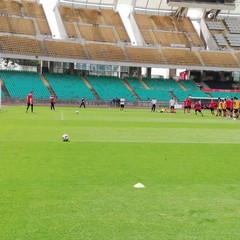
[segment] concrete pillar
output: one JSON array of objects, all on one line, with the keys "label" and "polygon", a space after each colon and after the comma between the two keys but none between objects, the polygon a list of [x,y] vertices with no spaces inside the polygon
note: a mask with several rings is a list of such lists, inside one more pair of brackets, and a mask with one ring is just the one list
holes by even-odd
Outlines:
[{"label": "concrete pillar", "polygon": [[205,81],[206,79],[206,71],[203,70],[201,76],[201,81]]},{"label": "concrete pillar", "polygon": [[41,61],[41,71],[40,69],[41,73],[42,74],[49,72],[49,62],[47,61]]},{"label": "concrete pillar", "polygon": [[151,78],[151,68],[147,68],[146,71],[146,78]]},{"label": "concrete pillar", "polygon": [[142,74],[142,68],[141,67],[137,67],[136,72],[137,70],[137,77],[140,78]]},{"label": "concrete pillar", "polygon": [[176,76],[176,69],[169,69],[169,78],[174,79]]},{"label": "concrete pillar", "polygon": [[219,74],[219,80],[221,81],[225,81],[225,76],[223,71],[220,71]]},{"label": "concrete pillar", "polygon": [[53,73],[54,69],[54,62],[50,61],[49,64],[49,72],[52,73]]},{"label": "concrete pillar", "polygon": [[74,63],[69,63],[69,72],[72,76],[74,73]]}]

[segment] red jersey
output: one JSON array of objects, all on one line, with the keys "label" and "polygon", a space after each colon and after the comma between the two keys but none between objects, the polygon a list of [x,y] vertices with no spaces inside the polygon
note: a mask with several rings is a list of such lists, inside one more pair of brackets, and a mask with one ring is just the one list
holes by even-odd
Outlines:
[{"label": "red jersey", "polygon": [[27,97],[27,102],[28,104],[32,104],[32,96],[33,98],[32,93],[29,93]]},{"label": "red jersey", "polygon": [[213,101],[211,101],[209,105],[209,108],[214,108],[215,106],[215,102]]},{"label": "red jersey", "polygon": [[191,107],[192,103],[191,99],[187,99],[187,106],[190,107]]},{"label": "red jersey", "polygon": [[196,102],[194,105],[194,109],[197,110],[201,110],[201,103],[200,102]]},{"label": "red jersey", "polygon": [[188,99],[184,100],[183,105],[184,103],[184,107],[187,106],[187,100]]},{"label": "red jersey", "polygon": [[54,103],[55,102],[54,97],[54,95],[51,95],[50,98],[50,103]]},{"label": "red jersey", "polygon": [[230,99],[226,99],[226,108],[231,109],[233,104],[232,105],[232,101]]}]

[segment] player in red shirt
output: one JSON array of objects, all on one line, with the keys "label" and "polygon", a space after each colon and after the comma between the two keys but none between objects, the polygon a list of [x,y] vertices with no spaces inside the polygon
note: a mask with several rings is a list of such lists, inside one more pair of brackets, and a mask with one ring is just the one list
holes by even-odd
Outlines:
[{"label": "player in red shirt", "polygon": [[229,118],[231,117],[232,113],[232,109],[233,105],[231,99],[227,98],[226,99],[225,103],[226,101],[226,117]]},{"label": "player in red shirt", "polygon": [[31,111],[33,114],[33,91],[32,91],[28,94],[27,99],[27,104],[26,113],[28,113],[28,110],[31,105]]},{"label": "player in red shirt", "polygon": [[196,102],[194,105],[195,112],[196,116],[198,111],[203,117],[203,115],[201,109],[202,108],[201,103],[201,101]]},{"label": "player in red shirt", "polygon": [[54,110],[55,112],[55,100],[54,95],[51,95],[50,98],[51,110]]},{"label": "player in red shirt", "polygon": [[187,98],[187,112],[190,113],[192,102],[193,101],[189,98]]},{"label": "player in red shirt", "polygon": [[184,115],[187,109],[188,102],[188,98],[186,98],[183,103],[184,107]]},{"label": "player in red shirt", "polygon": [[212,99],[209,105],[209,106],[212,116],[214,116],[214,113],[215,103]]}]

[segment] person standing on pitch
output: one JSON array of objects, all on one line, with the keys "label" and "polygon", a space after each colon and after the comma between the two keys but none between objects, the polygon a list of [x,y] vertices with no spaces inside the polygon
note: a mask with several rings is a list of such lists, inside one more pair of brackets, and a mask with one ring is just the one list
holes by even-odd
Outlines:
[{"label": "person standing on pitch", "polygon": [[195,115],[197,115],[197,111],[198,112],[203,116],[201,109],[202,108],[201,103],[201,101],[199,101],[195,103],[194,106],[195,111]]},{"label": "person standing on pitch", "polygon": [[170,113],[175,113],[175,104],[176,102],[174,98],[171,98],[169,102],[169,105]]},{"label": "person standing on pitch", "polygon": [[154,98],[153,98],[151,102],[152,106],[151,111],[154,112],[155,112],[157,100]]},{"label": "person standing on pitch", "polygon": [[125,103],[125,98],[123,96],[120,100],[120,111],[123,111]]},{"label": "person standing on pitch", "polygon": [[82,98],[81,103],[79,107],[80,109],[83,105],[84,108],[86,108],[85,104],[85,100],[86,99]]},{"label": "person standing on pitch", "polygon": [[53,93],[50,97],[50,100],[51,110],[54,110],[55,112],[55,99]]},{"label": "person standing on pitch", "polygon": [[31,111],[33,114],[33,91],[32,91],[28,94],[27,99],[27,104],[26,113],[28,113],[28,110],[31,105]]}]

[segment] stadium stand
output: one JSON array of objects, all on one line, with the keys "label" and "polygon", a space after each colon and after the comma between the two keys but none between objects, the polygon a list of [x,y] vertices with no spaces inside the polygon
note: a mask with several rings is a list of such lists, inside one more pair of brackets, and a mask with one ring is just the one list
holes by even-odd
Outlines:
[{"label": "stadium stand", "polygon": [[1,0],[0,14],[2,14],[5,16],[0,16],[0,32],[6,32],[16,34],[36,35],[37,34],[47,35],[51,35],[51,33],[42,5],[36,2],[22,1],[21,2],[15,1],[11,1]]},{"label": "stadium stand", "polygon": [[36,56],[43,55],[43,50],[40,41],[34,38],[30,38],[13,36],[0,36],[0,48],[1,52],[11,54],[16,54],[29,55]]},{"label": "stadium stand", "polygon": [[143,101],[149,101],[154,98],[156,98],[157,101],[169,101],[171,97],[171,96],[168,91],[153,89],[136,89],[135,91],[139,98]]},{"label": "stadium stand", "polygon": [[51,86],[58,98],[59,99],[68,99],[81,100],[79,99],[84,98],[87,100],[96,100],[95,96],[93,94],[90,89],[89,89],[81,78],[77,75],[56,74],[52,74],[46,73],[44,75],[48,82]]},{"label": "stadium stand", "polygon": [[68,42],[60,41],[44,40],[44,45],[48,56],[64,58],[76,58],[85,59],[87,58],[83,48],[81,44],[80,43]]},{"label": "stadium stand", "polygon": [[148,101],[154,98],[159,101],[168,101],[171,97],[171,95],[167,92],[169,91],[162,90],[155,88],[150,88],[150,87],[146,89],[144,85],[142,83],[138,78],[133,77],[131,78],[126,78],[126,80],[131,87],[140,99],[140,100],[144,101]]},{"label": "stadium stand", "polygon": [[135,102],[136,100],[132,94],[125,86],[121,80],[117,77],[107,76],[87,76],[87,79],[99,96],[102,100],[108,101],[112,99],[120,98],[123,96],[126,100],[127,101],[131,101]]},{"label": "stadium stand", "polygon": [[204,81],[204,82],[209,88],[214,89],[235,89],[232,86],[233,82],[231,81],[216,81],[211,80],[207,81]]},{"label": "stadium stand", "polygon": [[86,40],[86,41],[105,42],[110,42],[114,43],[117,42],[117,39],[114,34],[114,29],[111,27],[100,26],[86,25],[80,24],[82,25],[78,25],[82,38]]},{"label": "stadium stand", "polygon": [[102,44],[90,43],[86,43],[86,47],[87,51],[89,54],[90,59],[94,60],[111,61],[125,62],[126,60],[126,58],[124,52],[122,48],[116,45],[110,44]]},{"label": "stadium stand", "polygon": [[[189,18],[185,17],[179,19],[173,16],[145,15],[147,14],[134,14],[137,24],[144,38],[146,44],[156,44],[155,39],[159,45],[165,46],[178,45],[184,47],[190,47],[192,46],[203,47],[204,45],[202,41],[197,34]],[[153,32],[154,36],[151,36]]]},{"label": "stadium stand", "polygon": [[35,35],[36,33],[33,21],[32,19],[27,19],[16,17],[0,16],[0,32],[11,33],[18,34]]},{"label": "stadium stand", "polygon": [[164,50],[163,48],[163,53],[166,59],[169,64],[184,65],[194,65],[198,66],[202,65],[200,61],[195,52],[188,49],[177,49],[165,48]]},{"label": "stadium stand", "polygon": [[215,52],[203,51],[199,51],[199,53],[205,64],[205,65],[209,66],[226,67],[235,67],[239,66],[239,63],[237,63],[232,54],[228,52]]},{"label": "stadium stand", "polygon": [[219,18],[215,21],[206,21],[207,26],[219,47],[224,47],[230,49],[232,48],[238,50],[240,46],[240,17],[235,16],[237,17],[229,17]]},{"label": "stadium stand", "polygon": [[133,62],[142,63],[150,63],[161,64],[165,63],[165,61],[162,53],[155,48],[148,48],[130,47],[125,47],[125,50],[129,61]]},{"label": "stadium stand", "polygon": [[87,41],[106,42],[113,42],[111,43],[120,42],[130,42],[129,38],[118,13],[108,9],[98,9],[76,8],[72,8],[74,7],[59,5],[59,11],[62,17],[68,36],[78,38],[79,36],[74,25],[76,25],[80,33],[81,37]]},{"label": "stadium stand", "polygon": [[30,72],[10,71],[0,71],[0,76],[4,83],[4,84],[12,98],[26,98],[28,93],[32,90],[34,91],[34,98],[42,98],[44,99],[49,98],[49,92],[43,83],[40,77],[37,73]]},{"label": "stadium stand", "polygon": [[209,97],[207,93],[200,91],[173,91],[173,93],[177,98],[179,101],[183,101],[188,97],[192,97],[207,98]]}]

